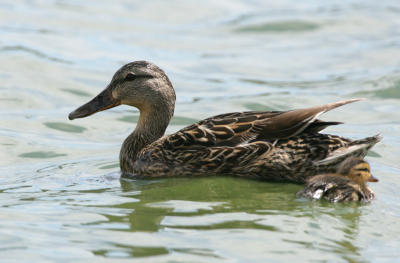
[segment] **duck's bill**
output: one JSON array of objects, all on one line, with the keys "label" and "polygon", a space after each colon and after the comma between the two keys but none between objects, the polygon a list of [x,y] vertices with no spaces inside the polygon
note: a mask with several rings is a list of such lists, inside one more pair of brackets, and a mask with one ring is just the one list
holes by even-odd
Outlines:
[{"label": "duck's bill", "polygon": [[370,182],[378,182],[379,180],[375,177],[371,175],[371,177],[367,180]]},{"label": "duck's bill", "polygon": [[117,106],[121,104],[119,100],[117,100],[113,97],[110,89],[106,89],[103,91],[90,101],[69,114],[68,118],[71,120],[78,118],[83,118],[91,115],[97,112],[101,111]]}]

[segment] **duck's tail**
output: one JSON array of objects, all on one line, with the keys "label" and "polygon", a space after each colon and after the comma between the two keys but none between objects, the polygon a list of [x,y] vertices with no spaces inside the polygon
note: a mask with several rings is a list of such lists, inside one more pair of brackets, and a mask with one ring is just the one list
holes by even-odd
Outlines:
[{"label": "duck's tail", "polygon": [[383,137],[379,134],[377,135],[354,141],[350,143],[346,147],[342,147],[332,152],[325,158],[314,163],[319,166],[327,165],[331,165],[338,164],[349,157],[355,157],[364,158],[368,151],[377,143],[382,140]]}]

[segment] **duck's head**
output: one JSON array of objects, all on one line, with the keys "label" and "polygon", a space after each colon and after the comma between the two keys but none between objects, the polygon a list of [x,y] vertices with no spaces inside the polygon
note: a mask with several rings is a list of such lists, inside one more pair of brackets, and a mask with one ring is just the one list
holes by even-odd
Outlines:
[{"label": "duck's head", "polygon": [[175,102],[175,93],[171,83],[163,70],[151,63],[146,61],[136,61],[127,64],[120,68],[114,75],[109,85],[103,91],[90,101],[69,114],[69,120],[86,117],[98,112],[123,104],[133,106],[139,109],[142,115],[167,115],[163,117],[169,121],[173,114]]},{"label": "duck's head", "polygon": [[367,182],[378,182],[378,179],[373,176],[370,171],[370,167],[369,163],[362,159],[358,158],[349,158],[344,161],[343,161],[338,170],[338,173],[348,177],[351,180],[360,185],[364,185]]}]

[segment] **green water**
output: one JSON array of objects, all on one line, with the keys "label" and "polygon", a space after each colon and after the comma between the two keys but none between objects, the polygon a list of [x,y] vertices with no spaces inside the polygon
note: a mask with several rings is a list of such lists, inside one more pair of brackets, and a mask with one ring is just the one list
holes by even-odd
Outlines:
[{"label": "green water", "polygon": [[[400,3],[396,1],[245,1],[68,1],[1,1],[0,9],[0,262],[262,262],[396,262],[400,256],[400,207],[399,203],[400,169]],[[249,110],[287,110],[356,97],[368,99],[325,114],[323,119],[346,122],[326,131],[355,139],[382,133],[384,140],[373,148],[367,158],[380,182],[372,185],[378,198],[369,204],[335,204],[298,199],[295,194],[302,186],[224,177],[126,181],[119,178],[118,155],[122,141],[134,128],[139,115],[138,110],[124,106],[71,122],[67,119],[68,113],[104,89],[117,69],[125,63],[140,59],[152,61],[165,70],[173,83],[177,94],[176,114],[166,133],[171,133],[196,121],[219,113]]]}]

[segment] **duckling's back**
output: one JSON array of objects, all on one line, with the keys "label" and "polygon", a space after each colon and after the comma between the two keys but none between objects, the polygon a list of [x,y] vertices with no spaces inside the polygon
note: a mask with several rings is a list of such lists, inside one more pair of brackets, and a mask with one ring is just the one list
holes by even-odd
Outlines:
[{"label": "duckling's back", "polygon": [[308,180],[304,189],[297,193],[297,196],[301,197],[305,197],[315,199],[324,199],[333,202],[365,201],[370,201],[373,197],[371,192],[363,190],[360,186],[352,181],[348,178],[341,175],[335,174],[323,174],[312,177]]}]

